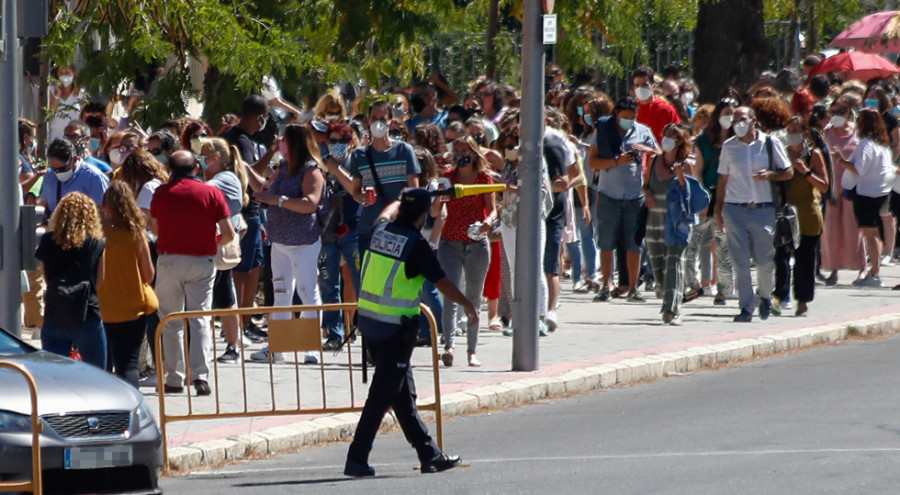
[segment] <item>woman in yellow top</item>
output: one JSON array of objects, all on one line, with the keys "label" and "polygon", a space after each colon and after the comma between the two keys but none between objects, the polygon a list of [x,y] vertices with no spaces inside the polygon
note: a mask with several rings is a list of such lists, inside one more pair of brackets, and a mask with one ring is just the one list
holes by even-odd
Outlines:
[{"label": "woman in yellow top", "polygon": [[116,375],[137,387],[139,378],[138,373],[139,354],[143,338],[146,332],[148,312],[154,312],[158,304],[149,283],[154,279],[154,268],[151,258],[143,216],[134,199],[134,194],[124,181],[113,181],[104,195],[101,208],[103,216],[102,228],[106,239],[105,282],[98,290],[102,318],[108,343],[110,367]]},{"label": "woman in yellow top", "polygon": [[785,183],[786,202],[793,205],[797,208],[801,237],[800,245],[792,253],[783,247],[776,248],[775,263],[780,266],[776,274],[776,283],[773,296],[780,302],[786,299],[791,283],[790,258],[794,257],[793,274],[794,295],[797,302],[796,316],[807,315],[808,305],[814,298],[816,253],[824,225],[821,204],[821,194],[828,189],[829,183],[824,156],[821,151],[811,144],[808,124],[802,116],[792,116],[787,125],[787,150],[794,172],[793,178]]}]

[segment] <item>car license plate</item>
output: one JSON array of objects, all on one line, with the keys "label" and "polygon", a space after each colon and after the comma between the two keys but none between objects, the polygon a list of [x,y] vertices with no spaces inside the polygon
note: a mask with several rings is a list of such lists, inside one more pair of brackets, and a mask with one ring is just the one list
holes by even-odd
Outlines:
[{"label": "car license plate", "polygon": [[132,446],[123,446],[86,447],[76,448],[69,448],[65,449],[65,469],[92,469],[113,467],[128,466],[133,465],[133,455]]}]

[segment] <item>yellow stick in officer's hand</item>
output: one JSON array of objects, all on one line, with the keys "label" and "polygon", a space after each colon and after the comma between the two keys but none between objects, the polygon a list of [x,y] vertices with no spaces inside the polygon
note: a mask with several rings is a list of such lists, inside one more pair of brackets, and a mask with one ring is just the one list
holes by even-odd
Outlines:
[{"label": "yellow stick in officer's hand", "polygon": [[433,196],[451,196],[458,198],[506,190],[506,184],[500,183],[495,184],[455,184],[452,188],[433,191],[429,192]]}]

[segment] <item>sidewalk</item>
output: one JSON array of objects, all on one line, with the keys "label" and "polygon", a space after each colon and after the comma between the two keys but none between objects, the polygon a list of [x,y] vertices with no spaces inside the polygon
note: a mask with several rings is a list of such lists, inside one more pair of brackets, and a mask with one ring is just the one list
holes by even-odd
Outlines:
[{"label": "sidewalk", "polygon": [[[644,292],[647,302],[635,305],[619,298],[606,303],[593,303],[591,294],[572,294],[571,283],[563,283],[558,331],[540,340],[538,372],[511,372],[512,339],[496,331],[488,331],[484,314],[477,355],[484,366],[475,369],[465,366],[465,335],[456,341],[457,363],[453,368],[440,368],[443,413],[446,417],[519,404],[525,402],[691,372],[720,365],[842,340],[849,335],[887,334],[900,330],[900,293],[889,289],[900,280],[900,267],[882,268],[883,289],[863,289],[850,286],[856,274],[843,271],[836,287],[818,286],[807,317],[794,317],[792,309],[762,322],[756,315],[752,323],[732,323],[732,317],[738,313],[735,299],[716,307],[710,295],[682,305],[682,326],[663,326],[659,313],[660,303],[651,292]],[[170,465],[176,469],[191,469],[224,461],[288,451],[313,444],[345,438],[356,428],[357,413],[345,413],[327,417],[289,416],[170,423],[168,433]],[[325,375],[328,406],[350,406],[346,353],[324,352],[325,372],[317,365],[299,366],[303,407],[320,407],[322,402],[321,379]],[[240,365],[219,365],[219,392],[223,410],[241,411],[243,404]],[[269,368],[266,364],[246,363],[249,409],[270,405]],[[412,357],[420,402],[434,402],[430,348],[418,348]],[[275,365],[274,381],[279,408],[296,404],[295,366],[290,363]],[[362,406],[367,389],[357,368],[353,370],[354,405]],[[187,395],[166,397],[169,413],[186,411]],[[191,397],[194,411],[214,411],[212,397]],[[444,441],[450,447],[453,442],[453,422],[444,422]],[[144,387],[143,391],[154,408],[158,406],[156,390]],[[359,348],[354,348],[354,368],[359,360]],[[262,346],[256,345],[247,348],[246,355]],[[434,420],[431,412],[422,412],[427,420]],[[219,340],[218,352],[225,347]]]}]

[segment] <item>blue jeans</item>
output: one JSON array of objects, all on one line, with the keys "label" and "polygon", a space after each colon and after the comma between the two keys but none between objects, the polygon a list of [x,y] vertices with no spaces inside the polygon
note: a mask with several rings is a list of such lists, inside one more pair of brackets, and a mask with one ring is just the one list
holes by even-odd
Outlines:
[{"label": "blue jeans", "polygon": [[[430,282],[426,280],[423,285],[420,294],[421,301],[427,305],[432,312],[436,320],[437,329],[437,335],[442,335],[442,329],[443,303],[436,287]],[[430,327],[427,319],[423,314],[420,318],[420,325],[419,338],[431,342],[431,336]]]},{"label": "blue jeans", "polygon": [[[360,265],[358,245],[358,233],[355,229],[336,239],[334,243],[322,243],[318,264],[319,274],[319,285],[323,304],[341,302],[341,260],[343,259],[350,269],[352,282],[355,290],[359,292],[360,282]],[[345,333],[342,311],[324,311],[322,318],[322,325],[328,332],[328,339],[338,339],[343,340]]]},{"label": "blue jeans", "polygon": [[775,209],[771,206],[757,206],[754,210],[737,204],[725,203],[723,214],[727,236],[728,246],[736,272],[740,310],[753,312],[755,305],[755,296],[753,291],[751,275],[751,257],[755,260],[758,286],[757,293],[762,299],[770,299],[774,288],[775,250],[773,243],[774,235]]},{"label": "blue jeans", "polygon": [[58,327],[45,320],[42,327],[41,340],[43,350],[68,357],[73,346],[78,350],[82,357],[83,362],[91,364],[106,371],[107,365],[107,341],[103,323],[99,320],[89,319],[76,329],[66,329]]},{"label": "blue jeans", "polygon": [[579,282],[582,278],[582,266],[584,266],[587,279],[591,280],[594,276],[597,270],[597,252],[594,237],[594,229],[592,223],[586,223],[583,217],[583,207],[576,207],[574,217],[575,225],[579,232],[580,240],[569,244],[569,255],[572,268],[572,277],[573,283]]}]

